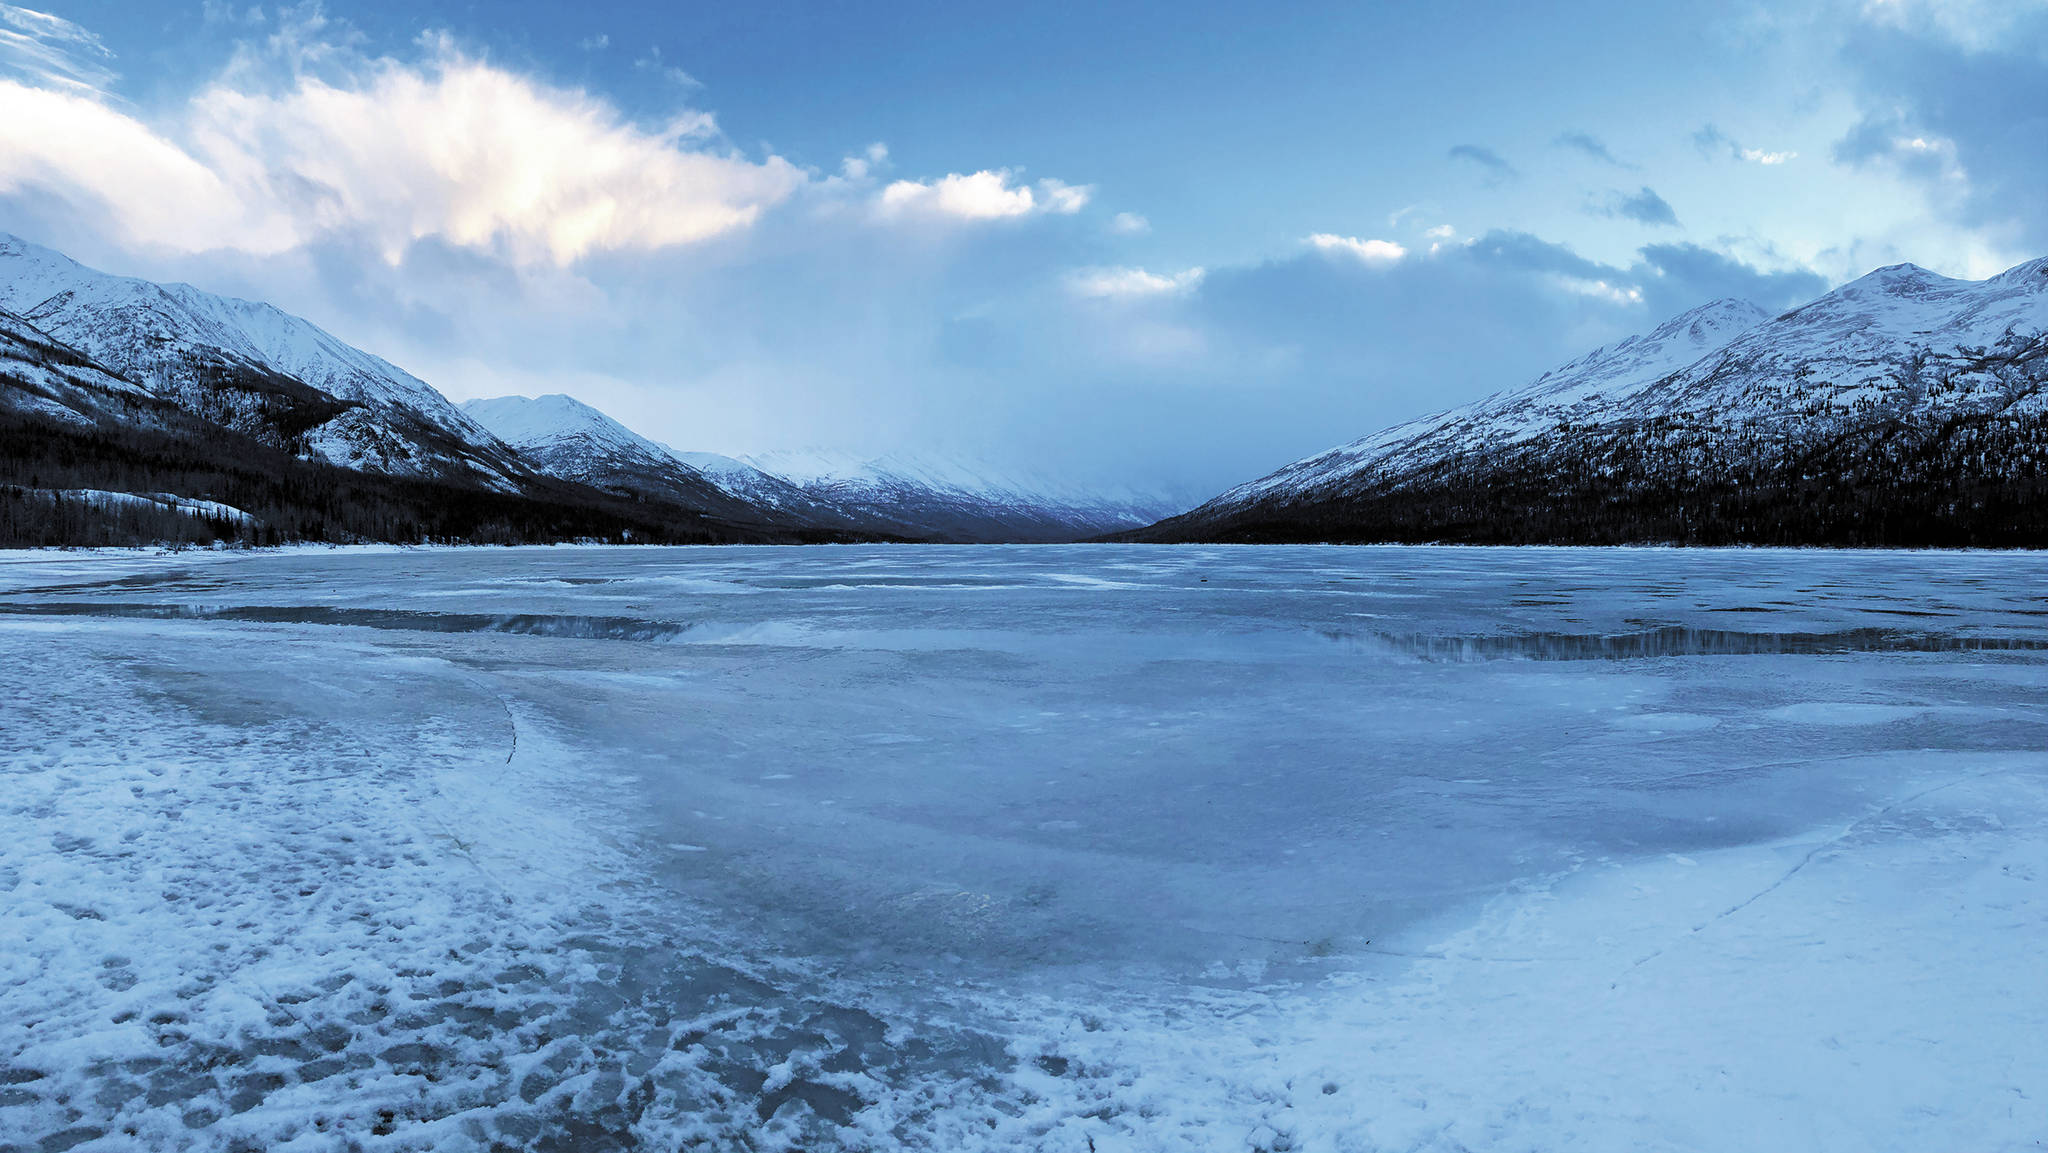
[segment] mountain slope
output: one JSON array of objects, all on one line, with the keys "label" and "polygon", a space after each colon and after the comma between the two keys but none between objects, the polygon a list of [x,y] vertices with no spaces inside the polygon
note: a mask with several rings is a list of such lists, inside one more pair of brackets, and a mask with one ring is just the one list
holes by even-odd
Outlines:
[{"label": "mountain slope", "polygon": [[293,453],[363,470],[401,476],[463,478],[511,492],[532,475],[502,443],[467,418],[430,386],[381,359],[348,345],[312,324],[268,305],[209,294],[186,284],[165,285],[97,272],[48,249],[0,233],[0,306],[120,375],[193,413]]},{"label": "mountain slope", "polygon": [[901,536],[900,526],[879,525],[856,513],[819,498],[789,480],[766,472],[744,461],[718,453],[670,450],[674,456],[731,496],[777,514],[820,525],[845,527]]},{"label": "mountain slope", "polygon": [[547,475],[417,379],[271,307],[92,272],[51,251],[0,238],[0,300],[24,302],[33,316],[0,305],[0,547],[226,540],[267,543],[297,540],[504,543],[585,539],[689,543],[790,541],[846,538],[764,514],[664,456],[675,483],[669,492],[638,492]]},{"label": "mountain slope", "polygon": [[2048,379],[2048,261],[2035,261],[1983,282],[1950,280],[1908,265],[1882,269],[1775,320],[1731,301],[1705,306],[1643,336],[1596,352],[1517,390],[1395,428],[1298,462],[1134,535],[1146,540],[1450,540],[1499,543],[1656,541],[1833,544],[2048,544],[2042,472],[2048,441],[2043,385]]},{"label": "mountain slope", "polygon": [[952,542],[1058,542],[1078,540],[1146,525],[1173,507],[1171,500],[1139,494],[1102,494],[963,461],[900,454],[873,458],[819,451],[766,453],[747,457],[741,463],[795,486],[817,501],[826,502],[873,525],[913,537]]},{"label": "mountain slope", "polygon": [[46,334],[15,314],[0,311],[0,547],[229,540],[271,544],[294,540],[504,543],[574,539],[700,543],[794,539],[790,533],[739,528],[671,506],[624,501],[587,487],[535,476],[515,494],[431,478],[391,476],[303,458],[186,410]]},{"label": "mountain slope", "polygon": [[632,499],[664,502],[737,523],[770,525],[810,534],[809,540],[898,535],[888,526],[878,526],[810,496],[799,488],[732,459],[711,454],[682,454],[636,433],[595,408],[560,393],[534,398],[510,396],[463,402],[463,412],[518,451],[522,459],[549,476],[574,481]]},{"label": "mountain slope", "polygon": [[524,461],[547,475],[584,484],[630,498],[663,502],[721,517],[749,522],[775,520],[745,500],[737,500],[675,457],[669,450],[630,431],[598,410],[559,393],[535,398],[511,396],[465,402],[461,409],[468,418],[516,450]]},{"label": "mountain slope", "polygon": [[980,466],[902,457],[874,459],[821,452],[772,453],[743,460],[712,453],[682,453],[638,434],[593,407],[559,394],[532,398],[514,396],[464,402],[464,412],[546,474],[641,499],[661,500],[717,515],[820,530],[938,541],[1009,541],[1072,540],[1151,522],[1162,509],[1157,505],[1117,504],[998,474]]},{"label": "mountain slope", "polygon": [[15,313],[0,309],[0,410],[39,417],[86,428],[101,420],[129,420],[137,423],[162,419],[160,410],[166,407],[145,389],[102,368],[89,357],[57,341]]}]

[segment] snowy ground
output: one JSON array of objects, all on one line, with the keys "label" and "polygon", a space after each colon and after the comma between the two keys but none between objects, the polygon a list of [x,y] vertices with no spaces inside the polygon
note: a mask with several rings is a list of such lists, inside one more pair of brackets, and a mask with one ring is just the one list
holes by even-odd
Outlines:
[{"label": "snowy ground", "polygon": [[0,554],[0,1149],[258,1149],[2024,1150],[2048,1141],[2048,557],[2002,554],[1355,549],[838,547],[802,549],[306,550],[267,554]]}]

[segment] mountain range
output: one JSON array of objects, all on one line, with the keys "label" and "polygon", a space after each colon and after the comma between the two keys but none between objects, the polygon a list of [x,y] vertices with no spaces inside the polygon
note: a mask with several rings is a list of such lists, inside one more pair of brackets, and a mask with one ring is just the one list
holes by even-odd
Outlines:
[{"label": "mountain range", "polygon": [[545,541],[1071,540],[1144,525],[1177,507],[1161,500],[1100,501],[951,463],[858,461],[826,473],[807,455],[801,477],[717,454],[677,452],[566,396],[508,397],[457,406],[421,379],[271,305],[96,271],[51,250],[0,233],[0,544],[101,544],[163,539]]},{"label": "mountain range", "polygon": [[1061,542],[1144,526],[1175,510],[1169,498],[1132,494],[1106,496],[1043,478],[1021,477],[972,462],[922,456],[865,457],[817,450],[777,452],[739,458],[704,452],[682,452],[640,436],[593,407],[560,394],[531,398],[514,396],[464,402],[464,412],[548,474],[626,495],[694,502],[701,507],[750,507],[764,514],[822,527],[897,537],[965,542]]},{"label": "mountain range", "polygon": [[1909,264],[1883,268],[1779,317],[1729,299],[1696,308],[1650,332],[1589,353],[1523,387],[1397,426],[1291,464],[1124,539],[1144,541],[1803,544],[1911,546],[2039,546],[2048,543],[2048,392],[2048,260],[2036,260],[1983,281],[1951,280]]},{"label": "mountain range", "polygon": [[1291,464],[1195,507],[1153,494],[1105,492],[953,459],[786,451],[739,457],[670,448],[567,395],[452,402],[419,378],[271,305],[93,271],[55,252],[0,233],[0,545],[129,543],[162,540],[799,542],[803,540],[1605,543],[2044,546],[2048,532],[2048,259],[1981,281],[1951,280],[1908,264],[1881,269],[1778,317],[1736,299],[1712,302],[1492,397],[1402,424]]}]

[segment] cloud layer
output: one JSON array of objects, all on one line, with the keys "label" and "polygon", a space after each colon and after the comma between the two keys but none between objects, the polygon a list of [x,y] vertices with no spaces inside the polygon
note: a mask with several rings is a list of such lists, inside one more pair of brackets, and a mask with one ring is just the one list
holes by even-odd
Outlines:
[{"label": "cloud layer", "polygon": [[365,246],[393,265],[423,241],[488,254],[521,266],[567,266],[595,254],[644,252],[688,245],[748,229],[800,192],[869,201],[879,218],[978,222],[1079,213],[1093,190],[1049,178],[1022,184],[1008,168],[877,185],[887,150],[875,145],[827,180],[775,155],[752,158],[725,144],[711,115],[686,108],[653,125],[627,120],[611,102],[581,90],[560,87],[465,54],[444,37],[424,37],[418,59],[364,58],[297,28],[281,31],[259,59],[249,52],[182,106],[150,119],[108,97],[97,87],[112,76],[90,65],[106,53],[89,33],[55,18],[0,4],[0,57],[14,77],[0,79],[0,194],[27,195],[65,206],[132,246],[187,252],[231,250],[269,256],[332,241]]}]

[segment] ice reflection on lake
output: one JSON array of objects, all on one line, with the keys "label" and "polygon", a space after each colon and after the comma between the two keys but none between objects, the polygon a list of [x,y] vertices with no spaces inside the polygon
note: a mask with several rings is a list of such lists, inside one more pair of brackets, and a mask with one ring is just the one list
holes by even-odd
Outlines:
[{"label": "ice reflection on lake", "polygon": [[[691,1066],[740,1099],[733,1131],[775,1118],[812,1139],[859,1144],[885,1098],[939,1083],[1015,1104],[991,1130],[1011,1144],[1123,1137],[1172,1148],[1188,1131],[1110,1116],[1055,1117],[1081,1059],[1021,1052],[1001,1004],[1145,1004],[1201,1033],[1199,1005],[1283,983],[1309,997],[1323,981],[1394,981],[1505,897],[1585,870],[1752,851],[1831,828],[1970,773],[2041,774],[2048,558],[2015,554],[1621,550],[882,546],[801,548],[303,551],[251,557],[21,557],[0,566],[0,623],[25,644],[88,629],[173,724],[208,709],[206,734],[277,731],[302,705],[356,742],[367,773],[419,756],[425,731],[450,744],[439,795],[485,797],[514,770],[545,803],[569,858],[579,836],[602,840],[624,912],[586,943],[624,1001],[670,998],[662,1050],[718,1005],[760,1004],[786,1016]],[[953,1132],[898,1102],[887,1133]],[[531,863],[508,846],[492,860],[506,885]],[[822,1065],[791,1080],[792,1054],[815,1050]],[[897,1031],[926,1013],[915,1052]],[[664,951],[677,939],[702,944],[694,960]],[[593,1036],[617,1022],[583,1004]]]}]

